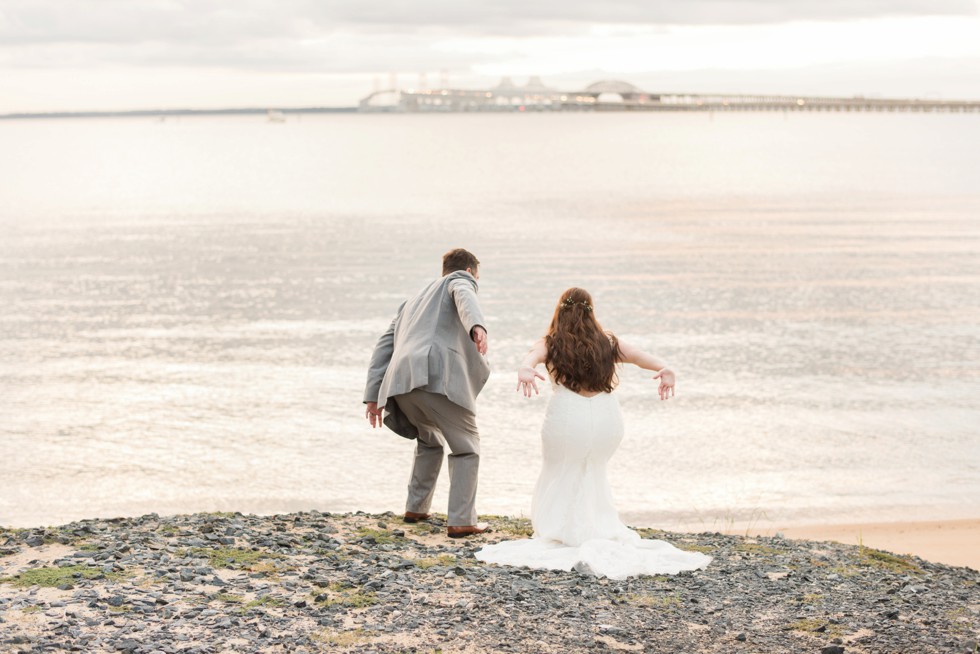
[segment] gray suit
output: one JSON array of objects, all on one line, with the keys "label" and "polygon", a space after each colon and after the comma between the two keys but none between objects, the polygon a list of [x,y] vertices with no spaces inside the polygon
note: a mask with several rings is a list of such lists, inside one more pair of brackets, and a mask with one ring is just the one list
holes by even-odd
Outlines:
[{"label": "gray suit", "polygon": [[449,517],[450,527],[476,524],[475,499],[479,458],[479,437],[475,420],[476,398],[489,377],[489,364],[471,340],[472,329],[485,323],[477,298],[477,281],[466,271],[457,271],[432,282],[400,307],[388,329],[378,341],[371,360],[363,402],[375,402],[385,409],[385,425],[405,438],[417,438],[416,453],[406,510],[415,513],[428,513],[442,460],[443,439],[452,452],[449,457],[451,479]]}]

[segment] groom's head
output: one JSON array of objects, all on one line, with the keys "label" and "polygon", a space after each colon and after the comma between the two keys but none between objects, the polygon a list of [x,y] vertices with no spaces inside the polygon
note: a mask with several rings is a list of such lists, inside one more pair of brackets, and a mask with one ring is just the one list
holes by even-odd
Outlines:
[{"label": "groom's head", "polygon": [[466,271],[471,273],[475,278],[479,278],[478,270],[480,262],[473,254],[466,250],[461,248],[457,248],[449,251],[443,257],[443,265],[442,274],[444,276],[456,271]]}]

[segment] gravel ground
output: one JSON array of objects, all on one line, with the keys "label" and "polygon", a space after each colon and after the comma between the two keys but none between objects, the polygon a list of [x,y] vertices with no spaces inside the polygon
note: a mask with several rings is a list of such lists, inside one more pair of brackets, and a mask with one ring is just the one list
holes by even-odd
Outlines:
[{"label": "gravel ground", "polygon": [[80,521],[52,529],[0,530],[0,652],[62,651],[146,653],[295,652],[567,652],[590,651],[775,653],[980,652],[980,573],[854,546],[777,538],[747,538],[716,533],[681,534],[641,529],[642,534],[714,556],[707,570],[615,581],[576,572],[538,571],[481,564],[472,555],[482,544],[528,535],[527,520],[490,516],[494,533],[457,540],[446,538],[444,517],[408,526],[395,515],[309,513],[272,516],[211,514]]}]

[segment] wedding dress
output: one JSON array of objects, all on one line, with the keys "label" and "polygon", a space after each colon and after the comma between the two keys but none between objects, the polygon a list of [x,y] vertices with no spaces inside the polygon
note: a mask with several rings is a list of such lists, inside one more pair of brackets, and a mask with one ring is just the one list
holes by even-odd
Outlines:
[{"label": "wedding dress", "polygon": [[611,392],[586,397],[553,383],[554,392],[548,406],[542,430],[543,465],[532,499],[533,538],[488,545],[476,553],[476,558],[484,562],[544,569],[577,570],[616,579],[637,575],[671,574],[705,567],[712,559],[701,553],[681,550],[664,541],[644,539],[621,522],[614,506],[605,466],[622,439],[624,426],[618,400]]}]

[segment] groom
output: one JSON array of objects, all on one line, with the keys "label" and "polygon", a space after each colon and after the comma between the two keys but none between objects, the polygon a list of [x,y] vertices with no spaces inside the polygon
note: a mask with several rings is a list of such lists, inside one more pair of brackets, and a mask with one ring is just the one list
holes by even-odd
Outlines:
[{"label": "groom", "polygon": [[488,525],[478,522],[475,507],[479,460],[479,436],[475,419],[475,400],[489,376],[485,322],[477,299],[479,262],[473,254],[463,249],[454,249],[444,254],[442,275],[400,306],[390,326],[378,341],[371,359],[364,398],[367,418],[373,428],[383,423],[401,436],[417,440],[404,521],[412,523],[428,519],[435,486],[442,464],[444,442],[449,448],[450,488],[448,518],[448,536],[457,538],[488,531]]}]

